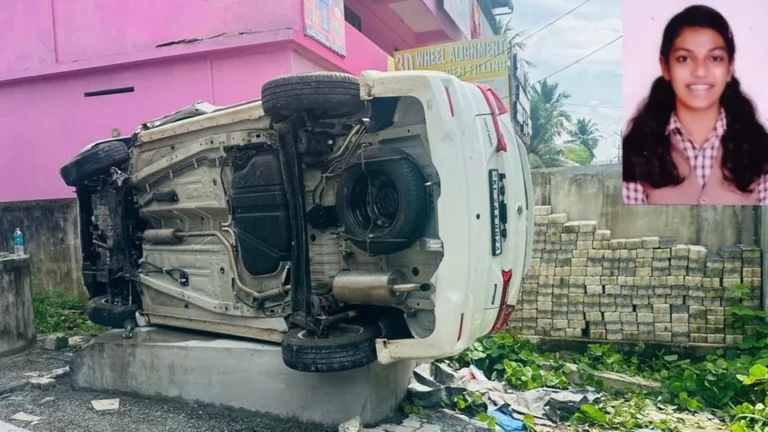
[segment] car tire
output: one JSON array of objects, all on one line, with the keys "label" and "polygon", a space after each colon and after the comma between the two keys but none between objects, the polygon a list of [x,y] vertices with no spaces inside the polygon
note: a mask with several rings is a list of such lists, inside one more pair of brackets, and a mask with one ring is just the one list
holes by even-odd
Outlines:
[{"label": "car tire", "polygon": [[72,159],[60,169],[60,175],[63,180],[68,186],[75,187],[81,186],[87,181],[99,175],[108,173],[110,168],[120,166],[127,162],[131,156],[125,143],[118,141],[111,141],[95,145],[80,153]]},{"label": "car tire", "polygon": [[136,313],[139,309],[139,304],[125,305],[119,305],[108,303],[109,296],[99,296],[90,300],[87,315],[90,321],[101,326],[113,328],[123,328],[126,321],[134,321]]},{"label": "car tire", "polygon": [[363,367],[376,361],[376,354],[375,341],[381,332],[377,325],[344,323],[336,325],[329,329],[329,338],[317,338],[308,330],[301,328],[292,329],[284,337],[282,343],[282,355],[284,364],[291,369],[304,372],[322,373],[346,371]]},{"label": "car tire", "polygon": [[[396,253],[408,248],[420,237],[428,220],[430,212],[430,195],[426,185],[427,180],[418,163],[402,150],[390,147],[378,146],[367,148],[358,153],[342,174],[337,185],[336,196],[337,217],[343,227],[344,233],[356,247],[370,254],[379,255]],[[370,185],[376,187],[372,192]]]},{"label": "car tire", "polygon": [[279,122],[300,112],[306,112],[315,119],[331,119],[347,117],[360,112],[365,108],[365,103],[360,98],[360,86],[358,78],[349,74],[334,72],[313,72],[282,76],[269,81],[263,85],[261,99],[264,112],[275,121]]}]

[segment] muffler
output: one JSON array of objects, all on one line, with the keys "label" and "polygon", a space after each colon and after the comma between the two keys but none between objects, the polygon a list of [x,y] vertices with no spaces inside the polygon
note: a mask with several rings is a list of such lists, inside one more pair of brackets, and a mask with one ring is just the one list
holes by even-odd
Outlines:
[{"label": "muffler", "polygon": [[397,305],[403,303],[408,292],[421,291],[430,291],[431,285],[427,283],[406,283],[406,276],[400,271],[394,270],[390,272],[343,271],[337,274],[332,281],[332,294],[339,302],[355,304],[386,305]]}]

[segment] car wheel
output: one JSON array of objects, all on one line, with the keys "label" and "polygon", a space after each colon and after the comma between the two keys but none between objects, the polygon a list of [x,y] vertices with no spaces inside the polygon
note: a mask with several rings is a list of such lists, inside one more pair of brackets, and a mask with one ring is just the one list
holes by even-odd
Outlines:
[{"label": "car wheel", "polygon": [[356,114],[365,108],[365,104],[360,98],[360,87],[358,78],[348,74],[333,72],[312,72],[282,76],[265,83],[262,88],[262,105],[265,113],[278,122],[303,111],[317,119],[332,119],[346,117]]},{"label": "car wheel", "polygon": [[292,329],[284,337],[282,343],[282,355],[284,364],[291,369],[304,372],[339,372],[363,367],[376,361],[375,341],[380,333],[379,327],[374,325],[345,323],[331,327],[325,337],[318,337],[311,331],[301,328]]},{"label": "car wheel", "polygon": [[410,247],[420,236],[428,220],[430,205],[429,195],[426,184],[427,180],[419,165],[405,152],[395,148],[378,146],[365,149],[358,153],[342,174],[336,190],[336,204],[337,214],[346,234],[355,246],[366,252],[378,255],[395,253]]},{"label": "car wheel", "polygon": [[108,296],[99,296],[90,300],[87,315],[90,321],[99,325],[112,328],[123,328],[126,321],[135,320],[135,315],[139,308],[139,304],[125,305],[111,304]]},{"label": "car wheel", "polygon": [[60,169],[60,176],[67,185],[73,187],[78,187],[96,176],[108,173],[110,168],[120,166],[127,162],[131,156],[125,143],[118,141],[110,141],[93,146],[80,153],[72,159]]}]

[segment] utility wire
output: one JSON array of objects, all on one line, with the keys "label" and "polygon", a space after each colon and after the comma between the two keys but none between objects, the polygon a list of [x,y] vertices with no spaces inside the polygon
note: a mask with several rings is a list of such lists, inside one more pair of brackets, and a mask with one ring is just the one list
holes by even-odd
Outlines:
[{"label": "utility wire", "polygon": [[[576,10],[593,0],[586,0],[581,3],[535,31],[518,42],[518,44],[522,43],[538,33],[549,27],[555,23],[569,15]],[[486,64],[502,56],[510,56],[512,52],[512,48],[510,44],[510,48],[503,53],[496,56],[491,57],[469,69],[469,71],[464,74],[458,76],[460,79],[467,75],[471,75],[477,68]]]},{"label": "utility wire", "polygon": [[571,63],[539,80],[530,85],[534,86],[540,82],[545,80],[571,67],[584,60],[621,39],[623,36],[619,36],[593,51]]},{"label": "utility wire", "polygon": [[535,31],[517,43],[522,43],[524,42],[545,29],[562,19],[569,15],[576,10],[593,0],[585,0],[585,1],[566,12],[552,21],[540,28]]}]

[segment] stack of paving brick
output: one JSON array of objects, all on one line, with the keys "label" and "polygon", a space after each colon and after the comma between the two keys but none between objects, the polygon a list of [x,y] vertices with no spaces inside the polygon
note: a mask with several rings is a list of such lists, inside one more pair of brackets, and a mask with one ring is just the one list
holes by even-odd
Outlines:
[{"label": "stack of paving brick", "polygon": [[[652,341],[684,343],[736,344],[744,337],[741,329],[735,329],[728,308],[738,303],[751,308],[760,308],[761,264],[760,248],[742,245],[711,252],[701,246],[677,244],[676,239],[653,237],[626,239],[611,239],[611,231],[597,229],[597,221],[568,221],[567,214],[552,214],[551,206],[536,206],[535,211],[535,231],[531,267],[525,277],[515,313],[509,328],[514,334],[606,340]],[[729,288],[738,285],[745,285],[749,289],[742,293]]]}]

